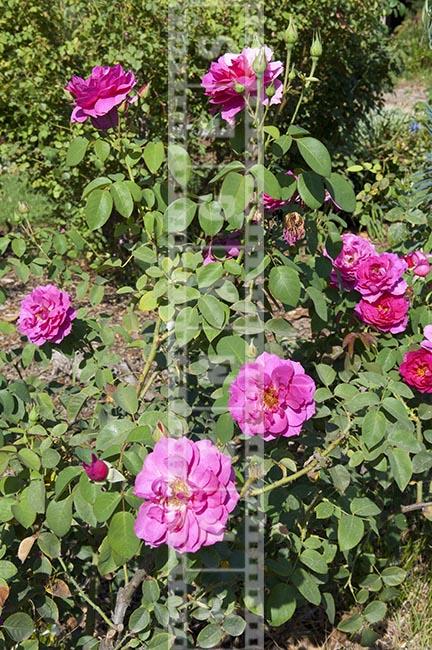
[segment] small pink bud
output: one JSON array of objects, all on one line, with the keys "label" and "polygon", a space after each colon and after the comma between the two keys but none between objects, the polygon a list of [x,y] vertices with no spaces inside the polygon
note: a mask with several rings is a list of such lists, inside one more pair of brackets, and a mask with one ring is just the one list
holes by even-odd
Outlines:
[{"label": "small pink bud", "polygon": [[103,461],[97,458],[96,454],[92,454],[90,464],[82,463],[82,465],[89,479],[93,481],[101,481],[105,480],[108,474],[109,470],[107,464]]},{"label": "small pink bud", "polygon": [[429,260],[429,256],[424,253],[423,251],[419,250],[407,254],[404,258],[408,266],[412,271],[414,275],[421,277],[425,277],[429,273],[431,268]]}]

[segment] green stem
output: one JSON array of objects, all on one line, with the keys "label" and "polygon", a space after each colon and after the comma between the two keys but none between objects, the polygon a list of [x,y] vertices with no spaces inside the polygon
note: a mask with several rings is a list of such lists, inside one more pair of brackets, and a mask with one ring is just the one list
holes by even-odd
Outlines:
[{"label": "green stem", "polygon": [[156,356],[158,348],[159,342],[159,334],[161,323],[160,317],[158,317],[156,321],[151,348],[142,372],[137,390],[138,397],[140,397],[144,388],[146,380],[153,362]]},{"label": "green stem", "polygon": [[305,91],[308,89],[311,82],[311,79],[314,75],[316,68],[317,62],[313,59],[309,76],[303,83],[301,92],[294,112],[290,122],[291,125],[294,124],[296,118],[304,98]]},{"label": "green stem", "polygon": [[[250,494],[250,496],[257,496],[270,491],[287,484],[291,483],[307,474],[318,465],[320,461],[316,458],[300,470],[279,480],[260,488],[253,490]],[[345,439],[350,427],[348,426],[346,430],[344,430],[342,434],[333,440],[323,452],[319,453],[320,457],[326,457]]]},{"label": "green stem", "polygon": [[94,603],[86,594],[74,578],[68,571],[63,559],[59,556],[58,560],[68,578],[77,590],[80,595],[101,617],[109,627],[116,630],[116,627],[99,606]]},{"label": "green stem", "polygon": [[[418,480],[416,487],[416,503],[421,503],[423,500],[423,480]],[[416,416],[415,420],[416,422],[416,430],[417,438],[418,442],[422,444],[423,440],[421,420]]]}]

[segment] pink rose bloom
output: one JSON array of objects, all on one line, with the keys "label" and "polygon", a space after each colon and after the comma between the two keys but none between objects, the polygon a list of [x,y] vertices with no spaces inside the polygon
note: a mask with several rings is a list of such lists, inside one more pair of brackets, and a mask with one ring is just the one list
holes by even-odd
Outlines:
[{"label": "pink rose bloom", "polygon": [[231,415],[246,436],[260,435],[266,440],[272,440],[281,436],[289,437],[299,435],[304,422],[315,414],[315,404],[314,400],[315,384],[312,378],[306,374],[301,364],[290,360],[284,360],[276,355],[264,352],[255,361],[242,366],[236,378],[230,387],[229,408]]},{"label": "pink rose bloom", "polygon": [[[201,84],[205,92],[216,111],[220,110],[222,118],[231,125],[235,123],[234,117],[246,107],[246,99],[257,96],[257,76],[253,68],[254,62],[261,53],[262,48],[244,48],[240,54],[228,53],[220,57],[210,65],[208,72],[203,76]],[[265,105],[279,104],[282,100],[283,88],[282,82],[278,78],[283,72],[283,64],[279,61],[273,61],[273,53],[271,49],[265,46],[264,51],[267,64],[264,73],[262,94],[260,98],[261,103]],[[270,98],[265,92],[273,85],[274,93]]]},{"label": "pink rose bloom", "polygon": [[367,239],[350,233],[343,233],[342,238],[343,245],[341,251],[337,257],[332,261],[333,265],[333,271],[331,277],[331,282],[337,285],[341,284],[343,288],[349,289],[353,289],[355,285],[357,276],[357,268],[361,262],[371,256],[376,254],[375,246]]},{"label": "pink rose bloom", "polygon": [[81,463],[88,477],[92,481],[104,481],[108,475],[109,469],[107,464],[102,460],[97,458],[96,454],[91,454],[91,463]]},{"label": "pink rose bloom", "polygon": [[402,377],[407,384],[415,388],[420,392],[425,393],[432,393],[432,353],[422,348],[417,350],[408,352],[404,356],[404,358],[399,370]]},{"label": "pink rose bloom", "polygon": [[399,333],[405,330],[408,322],[408,312],[410,304],[409,300],[403,296],[396,296],[389,294],[381,294],[378,299],[373,302],[369,302],[363,299],[356,306],[355,311],[360,318],[366,323],[374,326],[379,330],[384,332]]},{"label": "pink rose bloom", "polygon": [[408,254],[404,257],[409,269],[411,269],[414,274],[420,277],[424,277],[428,275],[431,269],[431,266],[429,260],[429,256],[420,250],[421,251],[415,251]]},{"label": "pink rose bloom", "polygon": [[[207,265],[220,259],[232,259],[237,258],[241,250],[241,231],[237,230],[230,233],[223,233],[211,239],[210,244],[203,250],[203,265]],[[213,250],[213,249],[216,248],[216,257]]]},{"label": "pink rose bloom", "polygon": [[129,93],[136,83],[133,72],[125,70],[119,64],[112,66],[97,66],[93,68],[90,76],[85,79],[74,75],[65,88],[75,97],[75,105],[71,117],[71,122],[84,122],[90,117],[93,124],[96,128],[104,130],[117,125],[118,121],[117,107],[125,101]]},{"label": "pink rose bloom", "polygon": [[71,300],[68,293],[59,289],[55,285],[49,284],[44,286],[38,286],[28,295],[24,299],[21,304],[18,328],[21,334],[26,335],[31,342],[41,347],[46,342],[58,344],[71,332],[72,322],[77,315],[71,304]]},{"label": "pink rose bloom", "polygon": [[405,294],[408,285],[402,277],[407,268],[407,263],[394,253],[382,253],[373,255],[363,260],[357,265],[355,289],[361,293],[363,299],[369,302],[375,302],[383,292],[398,296]]},{"label": "pink rose bloom", "polygon": [[424,328],[424,335],[425,339],[421,343],[421,347],[431,352],[432,352],[432,325],[429,325]]},{"label": "pink rose bloom", "polygon": [[211,545],[222,540],[229,515],[234,510],[239,498],[235,485],[235,479],[230,457],[220,453],[216,446],[209,440],[194,442],[185,437],[177,439],[163,437],[159,440],[150,454],[145,458],[143,468],[135,479],[135,495],[145,500],[139,510],[135,525],[135,534],[149,546],[154,547],[166,544],[180,552],[197,552],[201,547]]}]

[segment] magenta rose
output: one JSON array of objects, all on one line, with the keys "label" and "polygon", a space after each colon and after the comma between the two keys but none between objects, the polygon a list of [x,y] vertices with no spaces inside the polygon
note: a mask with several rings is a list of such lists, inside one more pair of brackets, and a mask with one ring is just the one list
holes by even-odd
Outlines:
[{"label": "magenta rose", "polygon": [[409,385],[415,388],[420,392],[425,393],[432,393],[432,352],[421,348],[420,349],[406,353],[400,366],[400,373],[405,382]]},{"label": "magenta rose", "polygon": [[[203,76],[201,84],[210,102],[214,107],[215,111],[220,111],[222,118],[230,124],[234,124],[236,115],[244,109],[249,98],[257,96],[257,75],[254,69],[254,63],[261,53],[263,48],[244,48],[240,54],[227,53],[211,64],[207,73]],[[282,82],[278,78],[283,72],[283,64],[279,61],[273,61],[273,51],[269,48],[264,46],[264,53],[266,61],[266,66],[263,77],[263,87],[260,101],[265,105],[279,104],[282,100],[283,88]],[[269,96],[269,88],[273,87],[273,95]]]},{"label": "magenta rose", "polygon": [[268,212],[274,212],[281,209],[285,206],[289,204],[289,200],[276,199],[272,197],[267,193],[263,193],[262,196],[263,205],[264,209]]},{"label": "magenta rose", "polygon": [[430,260],[429,262],[430,256],[425,254],[423,251],[419,250],[420,251],[415,251],[408,254],[404,258],[407,264],[409,269],[416,275],[420,277],[424,277],[428,275],[431,269]]},{"label": "magenta rose", "polygon": [[239,498],[235,485],[235,479],[230,457],[222,454],[210,440],[194,442],[185,437],[177,439],[164,437],[159,440],[150,454],[145,458],[143,468],[136,477],[135,486],[135,495],[145,500],[139,510],[135,524],[135,534],[149,546],[154,547],[167,544],[179,552],[197,552],[201,547],[211,545],[222,540],[230,512],[234,510]]},{"label": "magenta rose", "polygon": [[18,329],[24,335],[33,343],[40,346],[47,342],[58,344],[72,331],[72,321],[76,318],[76,313],[71,304],[69,293],[59,289],[55,285],[49,284],[44,286],[38,286],[22,301],[20,311]]},{"label": "magenta rose", "polygon": [[[333,267],[331,278],[332,283],[347,289],[353,289],[355,285],[357,277],[357,270],[360,263],[369,257],[376,254],[375,246],[367,239],[350,233],[344,233],[342,236],[342,249],[338,256],[332,261]],[[327,253],[324,254],[329,257]]]},{"label": "magenta rose", "polygon": [[125,101],[129,93],[136,83],[135,75],[130,71],[126,71],[118,64],[113,66],[97,66],[93,68],[90,76],[85,79],[74,75],[65,89],[71,93],[75,99],[75,105],[71,117],[71,122],[84,122],[90,117],[93,124],[96,128],[104,130],[117,125],[118,121],[118,111],[117,107]]},{"label": "magenta rose", "polygon": [[312,378],[306,374],[301,364],[290,360],[284,360],[276,355],[264,352],[253,362],[244,364],[230,387],[229,409],[233,418],[238,424],[243,433],[249,436],[260,435],[267,441],[283,436],[288,437],[299,435],[305,421],[311,418],[315,412],[315,404],[314,400],[315,384]]},{"label": "magenta rose", "polygon": [[393,253],[382,253],[373,255],[364,259],[357,265],[355,289],[361,293],[363,299],[369,302],[374,302],[383,293],[387,293],[398,296],[404,295],[408,286],[402,276],[407,269],[407,263],[397,255]]},{"label": "magenta rose", "polygon": [[399,333],[405,330],[408,322],[408,312],[410,304],[409,300],[402,296],[395,296],[391,294],[382,294],[373,303],[362,299],[355,308],[356,313],[362,321],[373,326],[377,329],[384,332]]}]

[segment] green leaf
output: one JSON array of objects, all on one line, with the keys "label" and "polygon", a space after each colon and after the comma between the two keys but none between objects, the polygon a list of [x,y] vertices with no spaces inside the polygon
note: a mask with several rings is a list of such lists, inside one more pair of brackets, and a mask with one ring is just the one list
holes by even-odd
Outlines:
[{"label": "green leaf", "polygon": [[269,277],[269,288],[271,293],[277,300],[290,307],[295,308],[299,302],[301,290],[301,285],[298,273],[292,268],[285,266],[279,266],[271,269]]},{"label": "green leaf", "polygon": [[147,644],[147,650],[170,650],[175,640],[175,636],[167,632],[157,632]]},{"label": "green leaf", "polygon": [[187,186],[192,174],[192,165],[190,157],[187,151],[182,146],[174,144],[168,146],[168,168],[170,173],[179,184],[183,187]]},{"label": "green leaf", "polygon": [[158,583],[156,579],[148,577],[142,582],[142,602],[149,607],[153,608],[155,602],[157,602],[160,596],[160,588]]},{"label": "green leaf", "polygon": [[85,213],[87,224],[91,230],[96,230],[102,227],[108,220],[111,214],[113,203],[113,198],[108,190],[94,189],[88,196],[85,208]]},{"label": "green leaf", "polygon": [[340,551],[346,551],[352,549],[359,543],[364,533],[364,524],[362,519],[353,515],[347,515],[342,512],[338,525],[338,540]]},{"label": "green leaf", "polygon": [[317,584],[310,574],[310,573],[299,567],[293,574],[291,579],[293,583],[304,598],[308,601],[315,605],[319,605],[321,601],[321,595]]},{"label": "green leaf", "polygon": [[381,442],[386,433],[387,421],[383,414],[377,410],[371,409],[366,414],[363,420],[362,427],[362,439],[368,448],[371,449]]},{"label": "green leaf", "polygon": [[2,625],[9,635],[15,642],[19,642],[23,641],[31,636],[35,629],[35,624],[29,615],[25,613],[14,613],[5,619]]},{"label": "green leaf", "polygon": [[393,476],[401,492],[403,492],[407,486],[412,476],[413,471],[412,462],[409,453],[403,449],[393,448],[387,452]]},{"label": "green leaf", "polygon": [[222,277],[223,273],[223,265],[219,262],[213,262],[208,264],[197,269],[196,274],[199,288],[202,289],[210,286]]},{"label": "green leaf", "polygon": [[246,625],[246,621],[241,617],[237,615],[231,615],[226,617],[224,621],[222,626],[225,632],[234,637],[239,636],[244,632]]},{"label": "green leaf", "polygon": [[23,448],[18,452],[18,456],[23,464],[31,469],[38,470],[41,464],[40,457],[33,451],[27,448]]},{"label": "green leaf", "polygon": [[198,218],[201,227],[206,235],[212,236],[219,232],[223,226],[224,220],[221,210],[220,204],[216,201],[211,201],[200,205]]},{"label": "green leaf", "polygon": [[128,625],[129,630],[135,633],[139,632],[148,627],[150,620],[150,616],[147,610],[143,607],[139,607],[139,608],[132,612],[129,618]]},{"label": "green leaf", "polygon": [[364,624],[364,620],[361,614],[354,614],[354,615],[342,621],[337,627],[337,629],[348,634],[351,634],[359,631]]},{"label": "green leaf", "polygon": [[107,521],[117,507],[120,501],[121,497],[120,493],[114,492],[102,492],[96,496],[93,508],[94,514],[97,520],[102,523]]},{"label": "green leaf", "polygon": [[243,213],[246,207],[251,200],[253,195],[254,185],[253,178],[248,175],[242,175],[236,172],[230,172],[224,179],[221,189],[219,201],[225,214],[226,219],[229,220],[236,215]]},{"label": "green leaf", "polygon": [[346,468],[346,467],[340,464],[337,464],[329,469],[329,473],[336,489],[342,496],[345,492],[350,483],[351,477],[350,472]]},{"label": "green leaf", "polygon": [[198,309],[209,324],[216,329],[222,329],[226,320],[226,312],[223,303],[214,296],[210,295],[200,296],[198,303]]},{"label": "green leaf", "polygon": [[119,386],[113,394],[113,399],[117,406],[118,406],[128,413],[133,415],[137,412],[138,408],[138,404],[137,391],[135,386],[131,384],[128,385]]},{"label": "green leaf", "polygon": [[282,625],[291,619],[296,609],[297,604],[295,594],[295,590],[290,586],[284,583],[279,583],[272,587],[266,603],[267,615],[270,625],[277,627]]},{"label": "green leaf", "polygon": [[364,616],[370,624],[374,624],[380,621],[385,617],[387,610],[387,605],[381,601],[377,600],[370,602],[364,610],[363,613]]},{"label": "green leaf", "polygon": [[181,309],[175,320],[175,328],[174,328],[176,339],[181,346],[185,345],[199,334],[201,320],[198,311],[195,307],[186,307]]},{"label": "green leaf", "polygon": [[231,366],[237,366],[245,362],[246,354],[246,342],[239,336],[234,335],[222,338],[218,341],[216,346],[217,354],[228,358]]},{"label": "green leaf", "polygon": [[95,152],[97,156],[102,163],[105,162],[108,157],[110,153],[110,144],[102,139],[99,139],[95,141],[94,146]]},{"label": "green leaf", "polygon": [[275,156],[278,157],[285,155],[291,146],[292,142],[292,136],[288,135],[282,135],[281,137],[276,139],[272,144],[272,151]]},{"label": "green leaf", "polygon": [[376,516],[382,511],[380,509],[373,501],[366,497],[362,497],[360,498],[354,498],[350,503],[350,509],[353,515],[357,515],[365,517]]},{"label": "green leaf", "polygon": [[335,381],[336,377],[336,371],[332,367],[325,364],[319,364],[315,366],[320,379],[325,386],[329,386]]},{"label": "green leaf", "polygon": [[59,537],[66,535],[70,528],[72,523],[72,497],[68,497],[61,501],[51,501],[48,506],[46,514],[46,524],[51,530],[54,533]]},{"label": "green leaf", "polygon": [[244,164],[239,161],[231,161],[229,164],[223,165],[219,172],[210,180],[210,184],[213,184],[225,176],[229,173],[233,171],[237,171],[244,170],[245,167]]},{"label": "green leaf", "polygon": [[114,203],[115,208],[119,214],[126,218],[129,218],[133,212],[134,204],[132,196],[128,186],[125,181],[118,181],[110,186],[109,190],[112,196]]},{"label": "green leaf", "polygon": [[314,305],[315,310],[320,319],[327,323],[328,315],[327,305],[326,301],[325,296],[322,291],[312,286],[306,287],[306,292],[311,299]]},{"label": "green leaf", "polygon": [[87,138],[81,136],[77,136],[77,137],[73,139],[68,148],[66,159],[66,166],[75,166],[79,164],[83,159],[85,155],[89,142]]},{"label": "green leaf", "polygon": [[201,648],[212,648],[218,645],[222,639],[223,635],[222,629],[218,624],[212,623],[203,628],[198,635],[197,640],[197,646]]},{"label": "green leaf", "polygon": [[134,529],[134,518],[132,514],[128,512],[117,512],[111,520],[108,532],[108,539],[111,547],[115,553],[125,560],[129,560],[131,558],[138,552],[140,545],[140,541],[135,534]]},{"label": "green leaf", "polygon": [[326,147],[318,140],[311,137],[307,136],[296,139],[297,146],[302,157],[312,170],[318,174],[325,177],[330,176],[332,164],[330,155]]},{"label": "green leaf", "polygon": [[146,164],[149,170],[152,174],[156,173],[162,164],[165,159],[165,155],[164,146],[160,140],[156,142],[149,142],[145,147],[143,153],[143,157]]},{"label": "green leaf", "polygon": [[322,179],[323,178],[313,172],[304,172],[298,177],[297,185],[300,196],[306,205],[312,209],[317,209],[324,203],[325,193],[324,184]]},{"label": "green leaf", "polygon": [[327,563],[326,562],[322,555],[313,549],[305,549],[301,554],[299,560],[309,568],[318,573],[322,574],[326,574],[328,571]]},{"label": "green leaf", "polygon": [[112,184],[112,180],[105,176],[94,179],[85,186],[82,195],[83,200],[89,194],[96,189],[102,189]]},{"label": "green leaf", "polygon": [[41,551],[51,559],[56,558],[60,556],[61,547],[60,542],[57,536],[52,533],[48,532],[42,532],[37,539],[37,543]]},{"label": "green leaf", "polygon": [[248,170],[255,177],[257,184],[257,190],[260,195],[264,192],[275,199],[279,199],[281,194],[281,189],[277,177],[269,170],[260,164],[256,164]]},{"label": "green leaf", "polygon": [[389,567],[383,570],[381,576],[384,583],[388,586],[396,586],[400,584],[405,580],[407,573],[406,571],[399,567],[393,566],[395,567]]},{"label": "green leaf", "polygon": [[19,258],[23,256],[26,250],[26,244],[24,240],[20,238],[15,238],[14,240],[13,238],[11,245],[13,253]]},{"label": "green leaf", "polygon": [[183,197],[175,200],[168,206],[165,212],[165,218],[167,230],[172,233],[184,231],[190,225],[194,218],[196,212],[197,206],[191,199]]},{"label": "green leaf", "polygon": [[356,198],[352,183],[343,176],[337,173],[333,172],[325,182],[327,188],[336,204],[343,210],[346,212],[354,212],[356,205]]}]

